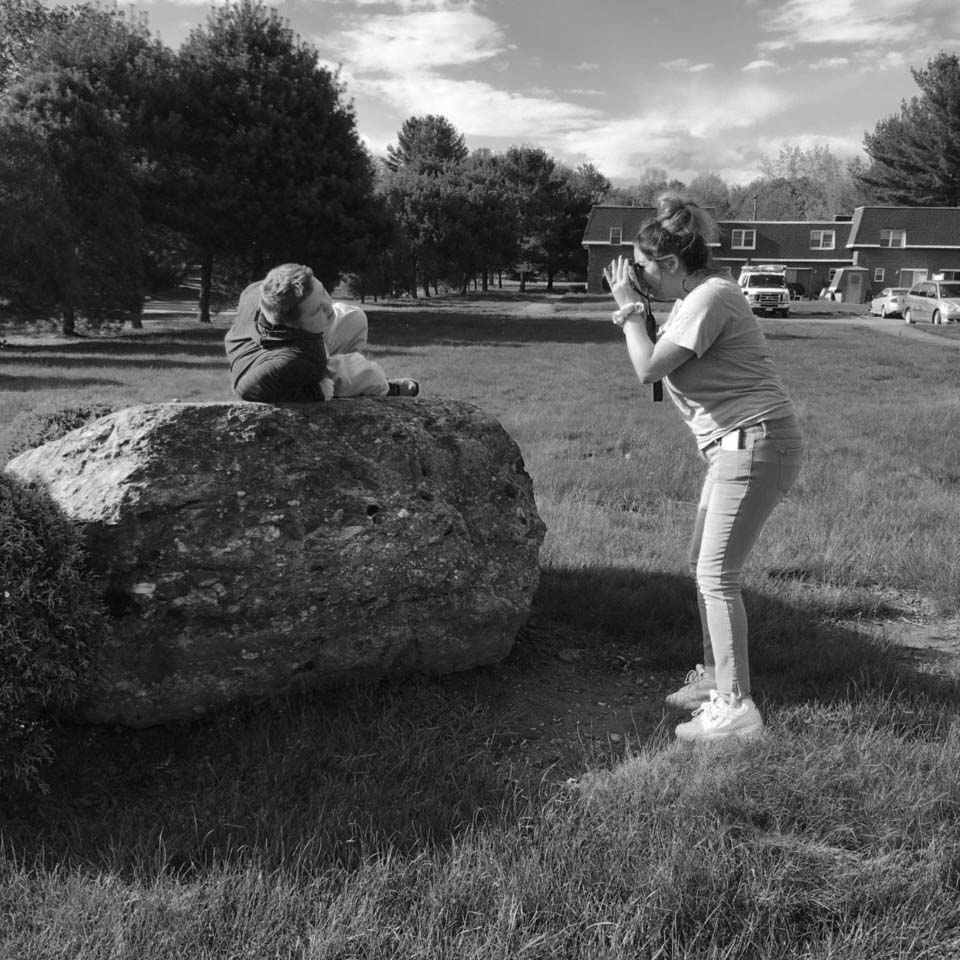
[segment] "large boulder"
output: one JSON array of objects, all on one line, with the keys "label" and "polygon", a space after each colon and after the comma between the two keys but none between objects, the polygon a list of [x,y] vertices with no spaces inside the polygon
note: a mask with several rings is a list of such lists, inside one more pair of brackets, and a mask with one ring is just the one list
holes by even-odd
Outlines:
[{"label": "large boulder", "polygon": [[197,715],[217,705],[277,693],[296,685],[321,685],[342,676],[453,672],[497,661],[508,653],[529,609],[539,579],[538,552],[545,533],[518,447],[497,421],[462,401],[390,398],[279,406],[247,403],[157,404],[123,409],[19,456],[6,467],[13,474],[42,481],[68,516],[80,522],[85,532],[94,589],[101,591],[112,615],[112,629],[94,652],[96,669],[90,694],[79,707],[79,718],[138,726]]}]

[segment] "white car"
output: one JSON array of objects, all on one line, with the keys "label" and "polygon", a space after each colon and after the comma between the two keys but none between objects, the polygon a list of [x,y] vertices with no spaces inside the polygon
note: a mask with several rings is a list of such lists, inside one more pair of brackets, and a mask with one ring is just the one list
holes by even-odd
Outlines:
[{"label": "white car", "polygon": [[919,321],[928,321],[933,324],[960,321],[960,281],[923,281],[910,288],[903,314],[904,322],[910,325]]},{"label": "white car", "polygon": [[878,295],[871,300],[870,309],[870,314],[882,317],[891,316],[902,316],[909,288],[897,287],[887,287],[882,289]]}]

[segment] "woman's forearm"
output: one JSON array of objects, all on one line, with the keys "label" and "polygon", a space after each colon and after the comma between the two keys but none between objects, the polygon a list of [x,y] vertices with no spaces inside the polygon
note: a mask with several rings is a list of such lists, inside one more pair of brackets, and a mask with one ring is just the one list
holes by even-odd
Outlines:
[{"label": "woman's forearm", "polygon": [[651,371],[654,349],[654,344],[646,334],[644,318],[640,316],[624,323],[623,327],[630,359],[637,375],[642,383],[650,383],[662,378],[659,376],[652,376]]}]

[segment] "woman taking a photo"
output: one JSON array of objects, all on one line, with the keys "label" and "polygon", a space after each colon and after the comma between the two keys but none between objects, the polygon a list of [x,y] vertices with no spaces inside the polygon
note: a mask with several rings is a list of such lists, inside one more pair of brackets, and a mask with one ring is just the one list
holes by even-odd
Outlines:
[{"label": "woman taking a photo", "polygon": [[[691,720],[676,727],[677,738],[693,742],[755,735],[764,724],[751,696],[746,615],[740,588],[744,564],[772,510],[795,481],[801,464],[802,438],[792,402],[775,369],[763,334],[743,293],[725,270],[713,269],[708,242],[716,236],[716,224],[697,205],[668,194],[660,198],[657,217],[642,226],[634,245],[635,263],[621,256],[603,272],[619,308],[612,320],[623,329],[632,366],[643,384],[662,380],[679,413],[692,432],[707,469],[690,546],[690,563],[695,573],[703,636],[704,662],[691,671],[684,686],[666,699],[673,706],[694,710]],[[646,332],[645,293],[659,300],[675,301],[654,342]]]}]

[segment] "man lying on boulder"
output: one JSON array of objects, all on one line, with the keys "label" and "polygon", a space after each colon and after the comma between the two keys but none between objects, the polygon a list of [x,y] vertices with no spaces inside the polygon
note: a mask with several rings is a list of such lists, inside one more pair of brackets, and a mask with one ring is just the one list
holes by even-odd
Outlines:
[{"label": "man lying on boulder", "polygon": [[367,343],[367,319],[363,309],[331,299],[321,282],[315,278],[310,268],[299,264],[286,264],[273,268],[262,281],[249,285],[240,296],[235,320],[224,340],[235,392],[244,400],[260,402],[299,402],[363,396],[418,396],[419,384],[413,379],[388,380],[379,364],[360,353]]}]

